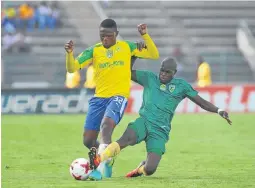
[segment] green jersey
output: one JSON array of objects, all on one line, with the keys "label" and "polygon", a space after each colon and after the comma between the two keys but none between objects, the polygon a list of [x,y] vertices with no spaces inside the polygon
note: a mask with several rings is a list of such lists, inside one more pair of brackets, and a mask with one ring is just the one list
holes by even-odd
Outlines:
[{"label": "green jersey", "polygon": [[178,105],[184,98],[196,96],[198,92],[192,88],[192,86],[184,80],[182,79],[173,78],[170,82],[166,84],[162,84],[158,76],[151,72],[145,71],[136,71],[136,75],[137,81],[140,84],[144,87],[143,96],[143,100],[142,105],[139,112],[140,116],[144,118],[155,126],[157,126],[161,131],[169,133],[171,126],[171,122],[174,115],[176,109]]}]

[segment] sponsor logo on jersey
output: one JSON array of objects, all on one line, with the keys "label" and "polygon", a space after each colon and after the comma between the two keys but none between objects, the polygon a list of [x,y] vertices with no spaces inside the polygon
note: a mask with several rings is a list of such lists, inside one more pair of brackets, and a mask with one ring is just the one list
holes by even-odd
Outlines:
[{"label": "sponsor logo on jersey", "polygon": [[124,65],[124,61],[113,61],[112,63],[108,62],[99,64],[99,68],[103,69],[101,68],[107,68],[115,66],[123,66]]}]

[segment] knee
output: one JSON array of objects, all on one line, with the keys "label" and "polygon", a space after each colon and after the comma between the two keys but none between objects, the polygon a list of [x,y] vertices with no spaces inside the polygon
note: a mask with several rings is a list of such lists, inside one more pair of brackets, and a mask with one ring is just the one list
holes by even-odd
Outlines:
[{"label": "knee", "polygon": [[157,168],[158,167],[156,167],[152,165],[145,165],[144,170],[147,176],[149,176],[155,173]]}]

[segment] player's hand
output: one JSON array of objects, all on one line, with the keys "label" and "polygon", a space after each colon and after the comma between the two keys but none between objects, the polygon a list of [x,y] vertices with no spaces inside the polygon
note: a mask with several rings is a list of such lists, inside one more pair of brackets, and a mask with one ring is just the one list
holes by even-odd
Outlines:
[{"label": "player's hand", "polygon": [[72,40],[70,40],[70,41],[66,43],[64,47],[67,53],[68,52],[69,53],[73,51],[74,48],[74,44]]},{"label": "player's hand", "polygon": [[221,111],[220,110],[219,115],[226,120],[229,124],[230,126],[232,123],[232,122],[229,118],[229,116],[227,112],[225,111]]},{"label": "player's hand", "polygon": [[140,52],[141,51],[144,49],[147,49],[147,47],[145,43],[143,42],[145,41],[139,41],[141,42],[136,42],[137,48]]},{"label": "player's hand", "polygon": [[147,25],[145,24],[139,24],[137,27],[140,34],[143,35],[147,33]]}]

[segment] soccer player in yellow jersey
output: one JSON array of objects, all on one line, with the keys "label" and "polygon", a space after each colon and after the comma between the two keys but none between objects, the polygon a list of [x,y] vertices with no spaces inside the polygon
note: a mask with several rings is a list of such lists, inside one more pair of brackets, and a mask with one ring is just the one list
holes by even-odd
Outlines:
[{"label": "soccer player in yellow jersey", "polygon": [[[101,42],[84,50],[75,60],[73,56],[73,51],[74,45],[72,41],[70,41],[65,45],[66,55],[66,68],[68,72],[74,72],[85,67],[92,62],[95,70],[95,80],[96,88],[95,95],[89,102],[89,107],[84,127],[83,142],[87,148],[98,147],[98,152],[99,154],[110,144],[113,131],[116,125],[120,122],[127,104],[127,99],[130,93],[131,79],[131,57],[133,56],[141,58],[154,59],[159,59],[159,54],[158,49],[147,32],[147,28],[146,24],[142,24],[138,25],[138,30],[145,43],[146,47],[141,50],[137,49],[137,44],[133,42],[120,40],[115,40],[118,34],[117,25],[115,21],[111,19],[105,19],[100,23],[99,31]],[[107,177],[111,177],[112,172],[111,165],[105,164],[103,176]],[[101,134],[100,145],[97,142],[98,132]]]},{"label": "soccer player in yellow jersey", "polygon": [[212,82],[211,79],[211,69],[209,64],[205,61],[204,61],[202,57],[199,57],[199,66],[197,72],[197,85],[200,87],[205,87],[210,86]]}]

